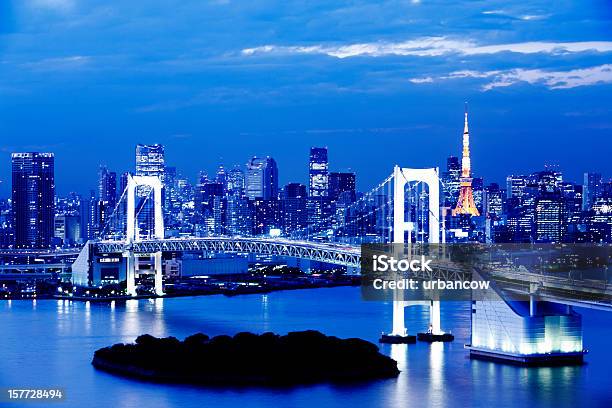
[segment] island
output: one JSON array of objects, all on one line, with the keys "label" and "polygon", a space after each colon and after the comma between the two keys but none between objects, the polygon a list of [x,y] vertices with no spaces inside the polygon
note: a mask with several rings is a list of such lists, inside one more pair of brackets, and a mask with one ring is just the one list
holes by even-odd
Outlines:
[{"label": "island", "polygon": [[200,333],[192,335],[181,341],[174,337],[158,338],[147,334],[139,336],[133,344],[118,344],[96,350],[92,363],[95,368],[116,374],[150,381],[223,386],[286,386],[327,382],[355,382],[398,377],[399,373],[396,361],[380,353],[377,346],[367,341],[356,338],[341,339],[333,336],[327,336],[317,331],[309,330],[280,335],[268,332],[259,335],[243,331],[233,336],[223,335],[212,337]]}]

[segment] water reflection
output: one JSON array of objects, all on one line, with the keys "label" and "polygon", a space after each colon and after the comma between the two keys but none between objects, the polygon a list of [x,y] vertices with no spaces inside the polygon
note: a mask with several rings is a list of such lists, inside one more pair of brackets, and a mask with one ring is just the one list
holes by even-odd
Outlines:
[{"label": "water reflection", "polygon": [[[304,387],[288,390],[247,389],[238,391],[191,387],[182,387],[133,381],[96,371],[90,366],[93,350],[120,342],[132,342],[139,334],[169,335],[182,338],[199,331],[213,335],[246,330],[284,332],[293,330],[314,329],[340,337],[357,337],[376,342],[381,331],[388,329],[390,322],[389,305],[361,301],[358,288],[338,288],[327,290],[292,291],[236,297],[213,296],[194,298],[170,298],[154,300],[132,300],[107,304],[49,300],[5,302],[2,307],[2,337],[3,359],[0,363],[0,385],[29,384],[47,384],[49,378],[60,380],[71,399],[64,407],[192,407],[213,406],[217,408],[234,407],[239,404],[260,408],[274,406],[342,408],[353,406],[382,407],[476,407],[491,408],[516,406],[535,407],[605,406],[609,399],[609,368],[612,363],[607,342],[612,336],[612,313],[598,312],[597,320],[585,320],[584,329],[591,337],[584,340],[591,350],[588,365],[583,367],[523,368],[468,359],[462,344],[468,341],[470,304],[441,308],[444,329],[457,334],[456,342],[441,344],[381,345],[381,351],[395,359],[401,372],[398,378],[353,386],[333,387],[327,385]],[[428,312],[422,308],[407,308],[407,321],[411,333],[427,328]],[[30,349],[50,351],[42,359],[38,353],[23,353]]]},{"label": "water reflection", "polygon": [[524,367],[485,361],[471,360],[471,368],[474,388],[474,392],[482,399],[481,393],[483,389],[494,390],[503,385],[505,396],[510,400],[514,399],[535,401],[544,406],[566,406],[574,404],[581,406],[580,396],[576,392],[582,385],[585,366],[547,367]]},{"label": "water reflection", "polygon": [[446,394],[443,382],[444,370],[444,344],[441,342],[434,342],[430,344],[429,360],[430,366],[430,380],[429,384],[430,406],[444,406],[444,402]]},{"label": "water reflection", "polygon": [[401,372],[392,389],[389,396],[389,405],[395,408],[406,407],[407,405],[407,395],[412,395],[411,391],[406,389],[410,387],[410,374],[408,371],[408,360],[409,346],[406,344],[391,344],[390,347],[389,356],[398,363],[398,368]]}]

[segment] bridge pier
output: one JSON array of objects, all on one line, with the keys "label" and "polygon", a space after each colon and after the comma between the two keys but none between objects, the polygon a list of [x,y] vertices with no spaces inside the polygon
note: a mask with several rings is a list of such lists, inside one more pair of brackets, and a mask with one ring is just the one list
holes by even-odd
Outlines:
[{"label": "bridge pier", "polygon": [[163,292],[162,277],[162,253],[163,252],[159,251],[154,253],[154,270],[155,274],[154,279],[155,285],[155,295],[161,296],[165,293]]},{"label": "bridge pier", "polygon": [[430,324],[432,328],[432,334],[442,334],[441,328],[440,307],[440,300],[430,300]]},{"label": "bridge pier", "polygon": [[126,290],[128,296],[136,296],[135,273],[136,275],[136,258],[133,252],[130,251],[125,254],[126,260],[126,281],[127,285]]}]

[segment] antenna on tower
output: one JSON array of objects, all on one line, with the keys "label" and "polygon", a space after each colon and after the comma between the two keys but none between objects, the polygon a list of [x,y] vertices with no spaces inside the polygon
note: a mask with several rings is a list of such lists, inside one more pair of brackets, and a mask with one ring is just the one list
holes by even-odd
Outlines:
[{"label": "antenna on tower", "polygon": [[466,115],[468,112],[468,103],[466,100],[464,103],[465,108],[464,109]]}]

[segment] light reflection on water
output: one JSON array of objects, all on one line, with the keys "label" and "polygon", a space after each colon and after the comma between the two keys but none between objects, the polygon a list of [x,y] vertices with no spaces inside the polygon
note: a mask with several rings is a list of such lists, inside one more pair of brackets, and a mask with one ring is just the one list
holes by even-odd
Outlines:
[{"label": "light reflection on water", "polygon": [[[585,311],[585,345],[591,349],[588,365],[580,367],[526,368],[469,360],[463,347],[469,333],[469,304],[442,304],[442,326],[456,335],[456,342],[406,345],[381,345],[381,350],[396,360],[401,373],[398,378],[353,386],[320,385],[281,390],[251,389],[229,390],[155,384],[129,380],[94,370],[90,364],[93,350],[119,342],[131,342],[142,333],[183,338],[198,331],[213,335],[243,331],[284,333],[295,330],[315,329],[340,337],[357,337],[376,342],[381,332],[390,329],[390,305],[361,301],[358,288],[334,288],[231,297],[216,296],[101,303],[85,303],[66,300],[6,301],[0,303],[3,328],[0,344],[3,354],[0,364],[0,386],[53,386],[66,388],[69,398],[61,407],[174,407],[230,407],[243,405],[258,407],[312,407],[382,406],[389,407],[439,407],[472,406],[499,408],[508,406],[543,407],[598,406],[608,401],[610,387],[609,370],[612,360],[606,339],[612,338],[612,313]],[[407,327],[412,334],[427,329],[428,309],[415,307],[406,310]]]}]

